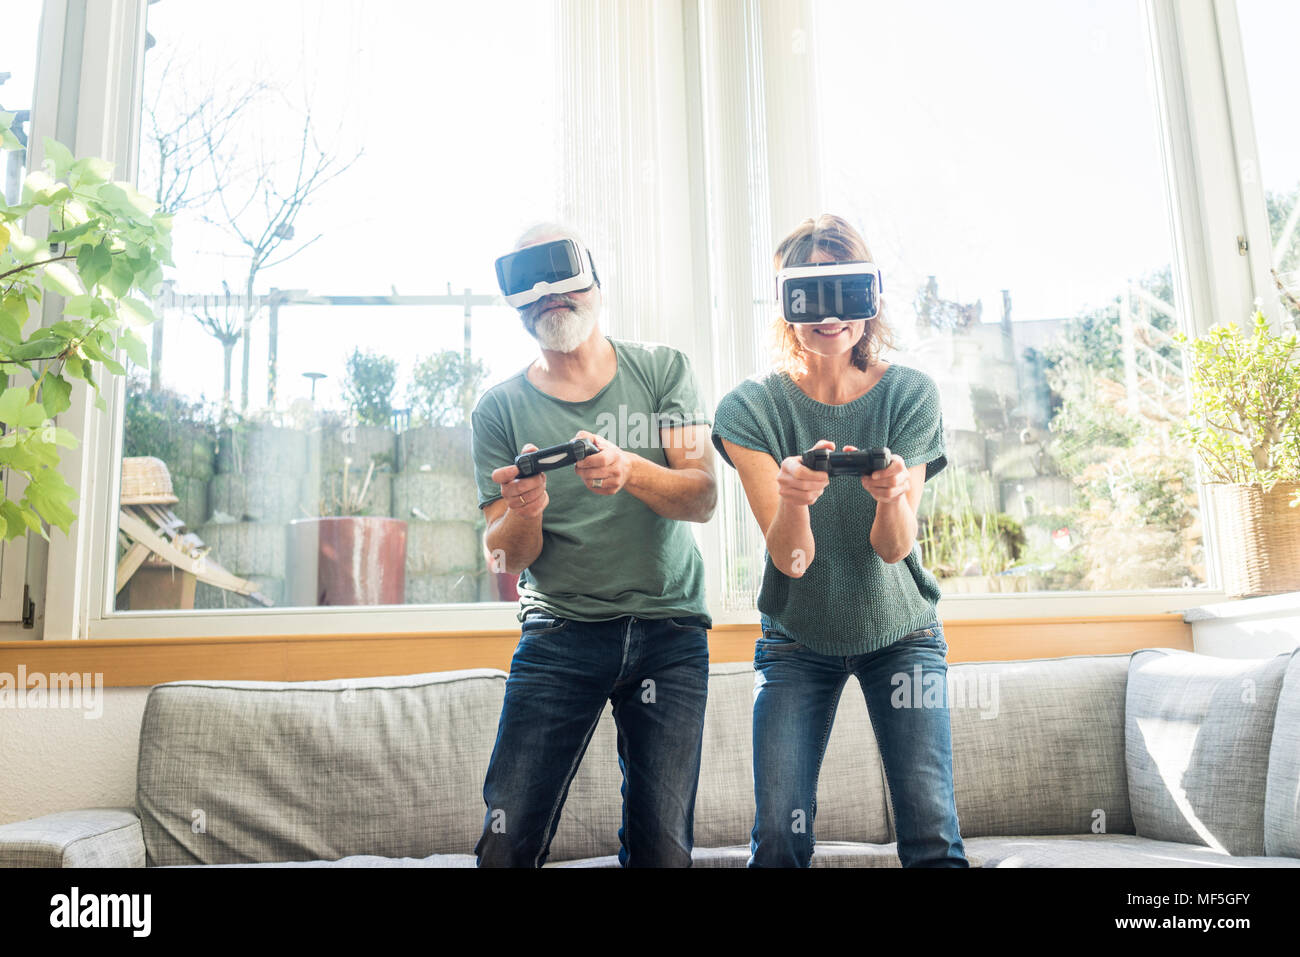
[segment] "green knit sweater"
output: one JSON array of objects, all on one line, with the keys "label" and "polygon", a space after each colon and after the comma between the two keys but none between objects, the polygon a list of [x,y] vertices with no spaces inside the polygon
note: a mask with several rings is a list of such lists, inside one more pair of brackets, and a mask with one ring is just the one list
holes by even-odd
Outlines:
[{"label": "green knit sweater", "polygon": [[[800,578],[792,579],[777,569],[768,554],[757,606],[788,635],[819,654],[854,655],[877,650],[937,620],[936,606],[941,594],[935,577],[921,566],[919,543],[902,562],[884,563],[869,541],[877,503],[854,476],[832,477],[828,489],[810,509],[810,523],[816,547],[814,558]],[[930,375],[913,368],[892,363],[878,382],[864,395],[846,404],[828,405],[810,397],[784,372],[757,376],[740,383],[718,404],[712,438],[727,464],[731,464],[721,440],[771,455],[777,461],[804,452],[821,439],[865,449],[884,446],[902,457],[908,467],[925,462],[927,481],[947,466],[938,389]]]}]

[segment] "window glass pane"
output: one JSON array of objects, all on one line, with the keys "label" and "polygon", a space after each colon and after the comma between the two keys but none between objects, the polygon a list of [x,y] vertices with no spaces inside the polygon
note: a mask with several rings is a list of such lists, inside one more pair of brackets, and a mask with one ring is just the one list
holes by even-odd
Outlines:
[{"label": "window glass pane", "polygon": [[[0,112],[13,113],[12,132],[25,146],[30,132],[36,74],[36,64],[42,3],[26,3],[6,4],[0,14]],[[16,150],[5,154],[0,162],[1,187],[7,204],[13,205],[19,201],[24,170],[25,152]]]},{"label": "window glass pane", "polygon": [[1237,7],[1242,37],[1259,158],[1259,174],[1265,191],[1272,246],[1272,263],[1292,296],[1300,300],[1300,124],[1296,123],[1297,92],[1300,88],[1300,64],[1295,55],[1295,39],[1300,33],[1300,5],[1289,0],[1239,0]]},{"label": "window glass pane", "polygon": [[553,85],[544,51],[551,40],[551,5],[512,0],[470,4],[348,1],[198,4],[164,0],[148,7],[139,176],[140,189],[174,211],[174,269],[156,307],[149,370],[132,369],[125,411],[116,611],[495,601],[511,595],[512,581],[488,573],[479,544],[482,524],[472,475],[467,411],[484,388],[523,368],[537,353],[514,311],[499,301],[492,261],[528,222],[555,218]]},{"label": "window glass pane", "polygon": [[1169,438],[1176,418],[1185,410],[1179,352],[1168,336],[1183,325],[1173,297],[1171,233],[1140,3],[1079,4],[930,2],[923,4],[824,0],[815,6],[826,208],[855,222],[883,270],[887,317],[900,343],[889,359],[927,371],[941,388],[949,467],[927,485],[920,512],[923,564],[950,594],[1204,587],[1206,575],[1192,457]]},{"label": "window glass pane", "polygon": [[[31,130],[40,22],[42,3],[6,4],[0,11],[0,112],[12,114],[11,131],[23,148],[0,153],[0,193],[6,205],[15,205],[21,198],[21,189],[26,170],[26,148]],[[20,605],[26,574],[26,540],[21,538],[0,543],[0,613],[10,620],[19,620],[26,610]],[[16,501],[22,494],[13,483],[14,471],[6,467],[2,473],[6,496]],[[5,387],[18,384],[6,375],[0,382]],[[0,433],[8,433],[9,426],[0,424]],[[0,258],[4,255],[6,243],[0,243]]]}]

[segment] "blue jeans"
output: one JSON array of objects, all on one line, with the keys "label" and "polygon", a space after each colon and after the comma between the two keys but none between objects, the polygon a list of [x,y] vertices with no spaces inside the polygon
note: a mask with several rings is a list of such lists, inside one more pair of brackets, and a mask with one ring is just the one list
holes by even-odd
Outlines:
[{"label": "blue jeans", "polygon": [[545,862],[571,782],[608,700],[613,705],[619,763],[623,774],[619,861],[622,866],[691,866],[693,822],[708,684],[708,643],[704,620],[695,616],[660,619],[626,617],[600,622],[583,622],[530,612],[522,625],[522,636],[512,661],[499,727],[483,790],[487,808],[482,835],[475,848],[479,866],[539,867]]},{"label": "blue jeans", "polygon": [[[893,810],[899,857],[903,866],[967,866],[954,800],[946,660],[947,646],[939,621],[875,652],[847,657],[821,655],[794,641],[763,615],[763,634],[756,644],[753,734],[756,817],[751,839],[750,866],[809,866],[813,851],[818,776],[840,696],[849,674],[858,676],[883,763]],[[915,702],[894,693],[918,684]]]}]

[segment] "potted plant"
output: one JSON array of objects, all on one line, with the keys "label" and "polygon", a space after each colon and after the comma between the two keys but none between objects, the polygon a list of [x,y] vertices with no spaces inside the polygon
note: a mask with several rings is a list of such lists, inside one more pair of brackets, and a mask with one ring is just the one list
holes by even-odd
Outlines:
[{"label": "potted plant", "polygon": [[[391,394],[395,386],[397,362],[389,357],[354,349],[347,361],[348,380],[344,388],[352,419],[331,415],[323,416],[320,461],[329,476],[326,495],[320,499],[317,514],[291,521],[288,526],[287,583],[291,603],[303,605],[361,605],[406,603],[407,522],[384,514],[371,514],[377,464],[387,480],[391,472],[393,439]],[[352,479],[351,472],[355,457],[369,460],[365,479]],[[386,495],[376,507],[386,513],[390,508],[391,497]],[[335,456],[342,456],[342,469],[335,472]]]},{"label": "potted plant", "polygon": [[1285,337],[1273,334],[1264,315],[1257,309],[1253,316],[1253,332],[1248,339],[1236,325],[1221,323],[1193,341],[1181,332],[1174,337],[1186,354],[1192,391],[1189,414],[1174,435],[1195,451],[1211,479],[1205,483],[1220,531],[1220,544],[1224,559],[1225,589],[1234,598],[1300,590],[1300,485],[1300,352],[1295,334]]},{"label": "potted plant", "polygon": [[363,481],[350,480],[352,459],[345,456],[341,484],[331,483],[330,495],[320,501],[320,514],[290,521],[287,531],[287,586],[289,603],[300,606],[404,604],[405,600],[406,522],[392,517],[368,515],[367,495],[370,491],[376,463],[372,458]]},{"label": "potted plant", "polygon": [[[150,298],[162,280],[162,266],[170,264],[170,216],[128,184],[111,180],[112,165],[96,157],[76,159],[66,147],[48,137],[44,142],[44,168],[26,175],[20,203],[9,206],[0,197],[0,369],[11,384],[0,392],[1,449],[0,480],[11,490],[5,471],[24,477],[20,499],[0,495],[0,516],[5,541],[35,531],[48,541],[46,523],[68,532],[76,515],[70,505],[77,495],[59,473],[60,447],[77,448],[77,436],[54,424],[54,418],[71,407],[72,378],[84,381],[96,394],[96,408],[106,409],[94,374],[97,366],[116,376],[127,371],[113,356],[120,347],[137,366],[149,367],[141,331],[156,319],[143,297]],[[0,153],[23,148],[11,130],[13,114],[0,112]],[[64,297],[60,317],[49,325],[41,325],[41,305],[46,294]],[[33,381],[26,385],[17,382],[20,372],[27,372]]]}]

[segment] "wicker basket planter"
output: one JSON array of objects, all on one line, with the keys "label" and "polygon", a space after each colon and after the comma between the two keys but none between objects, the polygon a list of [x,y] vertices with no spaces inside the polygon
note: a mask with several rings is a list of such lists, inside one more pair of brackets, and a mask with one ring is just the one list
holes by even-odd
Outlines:
[{"label": "wicker basket planter", "polygon": [[1218,521],[1226,591],[1233,598],[1269,595],[1300,590],[1300,508],[1291,508],[1289,503],[1300,486],[1299,482],[1279,482],[1266,494],[1260,484],[1208,484],[1206,488]]}]

